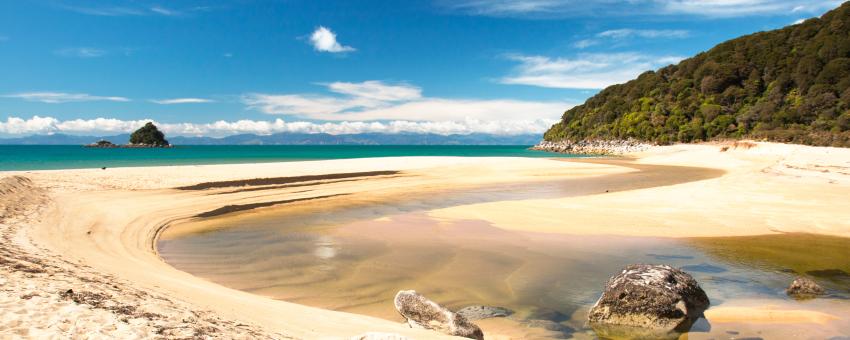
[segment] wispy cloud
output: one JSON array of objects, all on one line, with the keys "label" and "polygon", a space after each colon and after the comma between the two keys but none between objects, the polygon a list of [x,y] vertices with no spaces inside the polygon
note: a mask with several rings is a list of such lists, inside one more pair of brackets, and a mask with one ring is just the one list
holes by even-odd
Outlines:
[{"label": "wispy cloud", "polygon": [[554,13],[561,12],[567,5],[575,5],[574,1],[566,0],[469,0],[449,1],[440,1],[444,5],[453,9],[466,12],[471,14],[489,16],[507,16],[540,13]]},{"label": "wispy cloud", "polygon": [[357,50],[350,46],[346,46],[339,43],[335,33],[329,29],[323,26],[319,26],[310,36],[309,40],[316,51],[334,53],[351,52]]},{"label": "wispy cloud", "polygon": [[786,14],[793,12],[815,13],[834,8],[846,0],[819,0],[815,1],[807,0],[666,0],[655,0],[664,12],[671,14],[685,14],[705,16],[732,17],[754,15],[767,15]]},{"label": "wispy cloud", "polygon": [[334,94],[250,94],[243,96],[243,102],[250,108],[269,114],[281,114],[297,116],[301,118],[334,121],[404,120],[423,121],[454,121],[460,119],[487,120],[515,120],[519,117],[532,120],[548,120],[557,119],[564,110],[572,104],[564,102],[545,102],[510,100],[453,99],[424,97],[419,88],[408,84],[387,84],[376,80],[359,83],[347,83],[339,82],[326,84],[327,90]]},{"label": "wispy cloud", "polygon": [[54,51],[57,55],[65,57],[90,58],[94,58],[103,56],[107,54],[107,51],[102,49],[89,47],[75,47],[71,48],[65,48]]},{"label": "wispy cloud", "polygon": [[150,100],[150,102],[158,104],[166,105],[179,104],[184,104],[207,103],[215,102],[211,99],[199,98],[172,98],[170,99],[158,99]]},{"label": "wispy cloud", "polygon": [[4,42],[9,40],[10,39],[6,36],[0,35],[0,42]]},{"label": "wispy cloud", "polygon": [[[55,0],[51,4],[56,8],[81,14],[99,16],[168,16],[172,17],[188,15],[192,13],[210,11],[214,7],[206,6],[179,6],[180,8],[161,5],[162,2],[145,0],[116,0],[100,3],[60,0]],[[181,2],[165,2],[177,6]]]},{"label": "wispy cloud", "polygon": [[166,16],[177,16],[182,14],[181,12],[176,10],[170,9],[160,6],[154,6],[149,8],[150,11],[154,13]]},{"label": "wispy cloud", "polygon": [[422,90],[418,87],[407,84],[401,84],[389,85],[379,81],[365,81],[360,83],[342,82],[333,82],[326,85],[329,91],[358,98],[383,102],[390,101],[400,101],[415,100],[422,97]]},{"label": "wispy cloud", "polygon": [[590,1],[568,0],[439,0],[438,4],[450,10],[471,15],[506,17],[539,18],[593,16],[607,16],[642,15],[650,16],[663,15],[689,15],[709,17],[728,17],[758,15],[782,15],[792,12],[802,12],[815,13],[836,7],[845,0],[822,0],[818,1],[806,0],[602,0]]},{"label": "wispy cloud", "polygon": [[122,120],[109,118],[62,120],[51,117],[34,116],[28,119],[9,117],[5,121],[0,121],[0,134],[13,135],[48,134],[58,133],[81,134],[124,133],[133,131],[148,122],[153,122],[168,135],[220,137],[230,135],[248,133],[263,135],[278,133],[323,133],[334,134],[379,133],[427,133],[443,135],[481,133],[501,135],[513,135],[535,133],[543,133],[558,119],[540,120],[513,120],[507,121],[471,119],[433,122],[429,121],[414,121],[406,120],[361,122],[363,121],[350,121],[319,123],[303,121],[285,121],[281,119],[269,120],[256,120],[218,121],[207,123],[160,123],[150,119],[132,120]]},{"label": "wispy cloud", "polygon": [[509,55],[508,58],[519,63],[510,75],[499,80],[503,84],[512,84],[556,88],[587,89],[600,89],[614,84],[623,83],[636,77],[643,72],[680,61],[683,58],[672,56],[654,56],[637,53],[623,53],[601,54],[581,54],[573,58],[553,58],[542,56]]},{"label": "wispy cloud", "polygon": [[59,7],[66,10],[82,14],[101,16],[137,16],[149,14],[145,9],[126,7],[115,6],[95,7],[90,7],[70,5],[61,4]]},{"label": "wispy cloud", "polygon": [[621,29],[609,30],[598,33],[596,36],[602,38],[622,39],[634,37],[653,39],[658,38],[687,38],[691,33],[687,30],[663,30],[641,29]]},{"label": "wispy cloud", "polygon": [[111,96],[98,96],[82,93],[43,92],[27,92],[23,93],[7,94],[2,97],[15,98],[33,102],[52,103],[50,104],[73,102],[108,101],[117,102],[128,102],[131,100],[125,97]]},{"label": "wispy cloud", "polygon": [[690,31],[686,30],[675,30],[669,29],[665,30],[645,29],[639,29],[623,28],[603,31],[596,34],[591,38],[579,40],[574,43],[575,48],[584,49],[593,46],[602,44],[615,42],[619,44],[634,42],[631,40],[638,39],[642,40],[651,39],[678,39],[690,37]]},{"label": "wispy cloud", "polygon": [[574,44],[575,47],[580,49],[584,49],[593,46],[597,45],[601,42],[600,41],[595,39],[581,39],[583,40],[576,41]]}]

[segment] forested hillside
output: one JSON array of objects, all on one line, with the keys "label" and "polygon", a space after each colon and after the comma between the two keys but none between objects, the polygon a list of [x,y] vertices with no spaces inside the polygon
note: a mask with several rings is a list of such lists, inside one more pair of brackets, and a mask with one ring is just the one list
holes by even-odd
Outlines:
[{"label": "forested hillside", "polygon": [[781,29],[749,35],[722,43],[708,51],[674,65],[645,73],[627,83],[608,87],[584,103],[565,112],[561,121],[553,126],[544,136],[547,141],[601,139],[623,139],[630,138],[661,143],[700,141],[727,138],[751,138],[816,145],[850,146],[850,1],[823,16]]}]

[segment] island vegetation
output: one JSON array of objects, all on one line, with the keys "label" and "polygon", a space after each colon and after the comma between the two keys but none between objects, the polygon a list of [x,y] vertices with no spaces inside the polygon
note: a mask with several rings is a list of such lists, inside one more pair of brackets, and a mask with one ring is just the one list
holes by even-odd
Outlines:
[{"label": "island vegetation", "polygon": [[545,141],[633,140],[663,144],[712,140],[746,138],[824,146],[850,147],[850,32],[850,1],[822,16],[778,30],[757,33],[728,41],[677,64],[641,74],[638,78],[623,84],[610,86],[580,105],[566,111],[561,120],[544,134]]},{"label": "island vegetation", "polygon": [[148,122],[141,128],[131,134],[129,142],[134,145],[141,145],[159,147],[165,147],[170,145],[168,141],[165,138],[164,134],[152,123]]},{"label": "island vegetation", "polygon": [[122,145],[118,145],[106,140],[101,140],[95,143],[86,145],[86,147],[101,148],[138,148],[161,147],[171,147],[171,145],[165,138],[164,134],[152,123],[148,122],[142,127],[132,133],[129,139],[129,144]]}]

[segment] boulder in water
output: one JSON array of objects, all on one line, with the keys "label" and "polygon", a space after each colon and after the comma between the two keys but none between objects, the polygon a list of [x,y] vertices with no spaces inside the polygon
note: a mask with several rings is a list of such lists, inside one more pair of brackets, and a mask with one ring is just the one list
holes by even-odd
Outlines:
[{"label": "boulder in water", "polygon": [[404,290],[397,293],[394,300],[394,305],[397,310],[407,321],[408,325],[414,328],[419,328],[433,330],[450,335],[483,340],[483,333],[479,327],[466,319],[464,316],[453,312],[428,299],[412,290]]},{"label": "boulder in water", "polygon": [[619,274],[609,279],[602,295],[590,311],[588,317],[590,325],[603,337],[616,337],[640,335],[640,337],[667,338],[676,337],[678,333],[687,331],[695,320],[699,318],[710,303],[708,297],[692,276],[680,270],[664,265],[652,265],[638,264],[628,266]]},{"label": "boulder in water", "polygon": [[810,299],[825,294],[825,290],[817,283],[813,280],[806,277],[799,277],[794,280],[786,290],[787,295],[796,299]]}]

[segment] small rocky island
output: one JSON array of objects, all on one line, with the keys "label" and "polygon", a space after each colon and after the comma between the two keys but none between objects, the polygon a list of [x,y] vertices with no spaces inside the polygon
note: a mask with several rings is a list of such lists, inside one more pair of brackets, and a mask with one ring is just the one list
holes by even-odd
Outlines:
[{"label": "small rocky island", "polygon": [[94,148],[169,148],[173,146],[165,139],[164,135],[153,123],[149,122],[142,127],[131,134],[128,144],[118,145],[106,140],[101,140],[95,143],[85,145],[85,147]]}]

